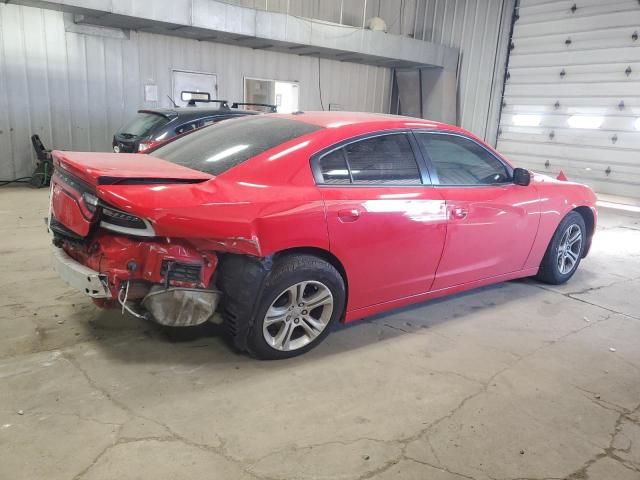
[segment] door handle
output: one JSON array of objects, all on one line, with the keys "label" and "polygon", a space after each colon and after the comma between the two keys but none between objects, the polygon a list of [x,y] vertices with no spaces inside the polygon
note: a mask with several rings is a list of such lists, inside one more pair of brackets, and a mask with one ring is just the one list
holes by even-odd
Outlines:
[{"label": "door handle", "polygon": [[349,209],[343,209],[338,211],[338,218],[343,222],[351,222],[355,221],[360,218],[360,211],[356,208]]},{"label": "door handle", "polygon": [[468,214],[468,209],[463,207],[456,206],[451,209],[450,214],[450,218],[454,220],[461,220],[466,218]]}]

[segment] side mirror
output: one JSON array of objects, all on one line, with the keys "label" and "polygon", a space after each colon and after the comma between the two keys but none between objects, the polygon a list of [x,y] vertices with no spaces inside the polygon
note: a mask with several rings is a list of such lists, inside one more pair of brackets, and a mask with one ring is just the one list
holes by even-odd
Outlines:
[{"label": "side mirror", "polygon": [[525,169],[521,168],[515,168],[513,171],[513,180],[514,184],[522,186],[527,186],[530,184],[531,176],[529,171]]}]

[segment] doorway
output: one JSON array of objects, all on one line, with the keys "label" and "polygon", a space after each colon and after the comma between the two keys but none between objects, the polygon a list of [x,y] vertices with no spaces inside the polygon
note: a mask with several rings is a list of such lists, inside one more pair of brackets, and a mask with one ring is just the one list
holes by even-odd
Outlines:
[{"label": "doorway", "polygon": [[246,77],[244,78],[244,102],[248,104],[245,108],[262,111],[269,108],[259,105],[275,105],[278,113],[291,113],[299,110],[299,83],[294,81],[284,81]]}]

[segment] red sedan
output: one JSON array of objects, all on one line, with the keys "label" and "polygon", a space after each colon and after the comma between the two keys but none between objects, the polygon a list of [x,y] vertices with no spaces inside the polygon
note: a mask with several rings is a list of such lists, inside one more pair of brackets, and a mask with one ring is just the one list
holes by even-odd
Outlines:
[{"label": "red sedan", "polygon": [[514,168],[505,158],[468,132],[452,126],[419,119],[385,115],[337,112],[301,112],[289,115],[271,114],[226,121],[176,140],[149,155],[96,153],[54,152],[56,170],[52,182],[50,229],[54,236],[54,265],[63,278],[104,306],[115,305],[168,326],[190,326],[209,321],[223,323],[236,346],[261,358],[282,358],[304,353],[321,342],[335,322],[346,322],[408,304],[515,278],[532,276],[555,285],[569,280],[589,250],[596,223],[595,194],[587,187]]}]

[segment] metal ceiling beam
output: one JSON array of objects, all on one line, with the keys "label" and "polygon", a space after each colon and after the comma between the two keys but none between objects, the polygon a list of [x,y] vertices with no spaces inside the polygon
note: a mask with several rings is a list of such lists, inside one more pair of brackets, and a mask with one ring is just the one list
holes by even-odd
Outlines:
[{"label": "metal ceiling beam", "polygon": [[77,23],[124,29],[150,31],[156,33],[209,41],[213,38],[218,42],[258,48],[271,44],[270,50],[344,60],[375,65],[405,67],[439,67],[448,70],[457,68],[458,49],[426,41],[307,18],[237,6],[213,0],[86,0],[12,0],[12,3],[57,10],[74,14]]}]

